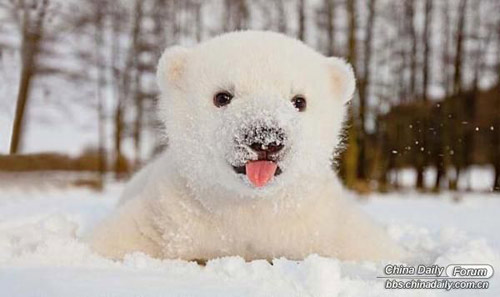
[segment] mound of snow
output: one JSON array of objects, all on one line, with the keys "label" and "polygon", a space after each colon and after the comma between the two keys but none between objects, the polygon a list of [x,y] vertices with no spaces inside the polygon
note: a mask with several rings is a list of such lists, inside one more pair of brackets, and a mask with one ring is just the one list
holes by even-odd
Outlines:
[{"label": "mound of snow", "polygon": [[[112,261],[93,253],[81,239],[91,227],[108,214],[116,204],[121,186],[112,186],[104,194],[85,190],[50,190],[26,192],[12,189],[0,191],[0,296],[28,296],[223,296],[423,296],[500,296],[500,279],[495,275],[490,281],[490,288],[482,291],[456,290],[451,292],[434,290],[384,290],[384,280],[376,277],[383,275],[383,268],[386,263],[362,262],[348,262],[312,255],[301,262],[275,258],[271,263],[263,260],[248,262],[239,257],[230,257],[212,260],[202,267],[193,262],[155,259],[141,253],[130,254],[122,261]],[[363,208],[377,219],[388,226],[389,233],[416,256],[413,264],[489,263],[498,271],[500,267],[500,240],[497,230],[500,220],[494,213],[500,209],[500,197],[466,197],[463,202],[457,203],[448,198],[413,197],[407,200],[394,197],[376,197],[363,204]]]}]

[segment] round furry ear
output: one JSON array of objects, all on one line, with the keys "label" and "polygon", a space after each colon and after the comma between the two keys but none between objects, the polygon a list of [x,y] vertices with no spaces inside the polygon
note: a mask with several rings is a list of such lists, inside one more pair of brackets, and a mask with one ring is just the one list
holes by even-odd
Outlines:
[{"label": "round furry ear", "polygon": [[157,83],[161,91],[165,90],[169,87],[180,87],[180,80],[185,70],[185,65],[189,51],[189,49],[181,46],[174,46],[166,49],[163,53],[159,61],[157,68]]},{"label": "round furry ear", "polygon": [[328,60],[334,90],[339,92],[339,98],[345,103],[349,102],[352,99],[355,89],[356,82],[352,66],[344,60],[340,58],[334,57],[329,57]]}]

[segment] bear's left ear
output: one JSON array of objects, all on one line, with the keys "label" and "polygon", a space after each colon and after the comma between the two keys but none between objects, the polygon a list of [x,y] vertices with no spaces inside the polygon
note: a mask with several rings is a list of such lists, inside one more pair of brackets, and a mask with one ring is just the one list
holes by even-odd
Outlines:
[{"label": "bear's left ear", "polygon": [[174,46],[166,49],[163,53],[159,61],[157,68],[157,83],[161,91],[165,91],[169,87],[180,87],[180,81],[185,71],[185,67],[190,49],[180,46]]},{"label": "bear's left ear", "polygon": [[328,57],[328,65],[330,69],[331,80],[333,85],[334,90],[338,90],[340,94],[339,96],[341,100],[345,103],[349,102],[352,98],[355,90],[355,86],[356,82],[352,66],[344,60],[340,58],[334,57]]}]

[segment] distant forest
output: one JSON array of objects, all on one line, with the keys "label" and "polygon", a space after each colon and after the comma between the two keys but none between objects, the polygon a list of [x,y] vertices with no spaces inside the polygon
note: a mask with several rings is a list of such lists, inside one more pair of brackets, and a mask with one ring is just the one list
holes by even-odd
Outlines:
[{"label": "distant forest", "polygon": [[[0,61],[16,57],[18,66],[12,76],[20,78],[12,91],[16,104],[10,146],[10,154],[21,154],[25,124],[31,120],[25,111],[33,97],[48,89],[47,96],[58,96],[62,91],[68,97],[65,104],[74,104],[76,97],[86,93],[86,108],[94,111],[98,128],[95,132],[98,145],[93,150],[92,170],[103,173],[111,171],[121,178],[168,145],[162,137],[146,138],[144,133],[154,133],[160,125],[154,115],[158,91],[155,84],[156,63],[163,48],[177,44],[190,45],[223,32],[248,29],[273,30],[296,37],[326,55],[344,57],[353,65],[357,78],[357,92],[351,104],[346,130],[345,149],[338,152],[336,165],[346,185],[359,191],[388,190],[398,186],[397,180],[392,177],[404,168],[413,168],[416,188],[423,190],[457,189],[458,178],[473,165],[489,166],[494,177],[491,189],[500,192],[500,1],[495,0],[173,0],[0,0]],[[424,182],[425,172],[430,169],[436,171],[431,187]],[[126,155],[123,151],[124,142],[132,143],[134,153]],[[144,153],[147,140],[155,143]]]}]

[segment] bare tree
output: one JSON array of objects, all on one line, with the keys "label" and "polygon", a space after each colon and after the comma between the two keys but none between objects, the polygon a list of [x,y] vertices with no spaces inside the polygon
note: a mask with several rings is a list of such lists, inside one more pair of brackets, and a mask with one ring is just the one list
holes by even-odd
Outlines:
[{"label": "bare tree", "polygon": [[316,23],[318,28],[322,34],[318,34],[320,38],[320,42],[321,44],[322,38],[320,37],[326,37],[326,41],[324,45],[320,44],[320,47],[324,47],[324,51],[327,56],[334,56],[335,52],[335,35],[336,31],[335,24],[335,20],[336,0],[322,0],[321,6],[317,7],[315,17],[316,15]]},{"label": "bare tree", "polygon": [[411,99],[414,100],[416,95],[417,73],[417,51],[418,49],[417,34],[415,26],[415,0],[405,0],[405,6],[406,28],[409,36],[410,42],[410,53],[410,80],[409,91]]},{"label": "bare tree", "polygon": [[240,30],[248,28],[248,25],[250,17],[250,11],[246,0],[224,0],[224,4],[225,20],[223,28],[225,32],[229,31]]},{"label": "bare tree", "polygon": [[[422,38],[423,46],[423,54],[424,58],[422,70],[422,99],[425,104],[428,100],[430,67],[431,49],[431,45],[432,41],[431,38],[432,16],[433,0],[425,0],[424,17],[425,17],[423,34]],[[420,119],[423,133],[419,133],[419,137],[418,141],[420,142],[422,147],[426,148],[429,152],[422,152],[417,160],[417,177],[416,184],[417,188],[422,189],[424,186],[424,167],[429,161],[429,154],[435,150],[430,148],[429,141],[427,137],[429,126],[428,120],[425,118]],[[442,153],[438,153],[437,156],[436,166],[437,170],[437,180],[435,184],[439,185],[441,177],[444,174],[443,161],[441,157]]]},{"label": "bare tree", "polygon": [[278,31],[282,33],[287,33],[288,29],[288,24],[287,15],[285,7],[285,1],[287,0],[273,0],[276,2],[276,6],[278,14]]},{"label": "bare tree", "polygon": [[114,6],[110,13],[111,13],[111,42],[110,51],[111,60],[110,67],[113,86],[113,96],[115,99],[115,105],[113,114],[114,140],[114,169],[116,178],[121,178],[123,173],[126,169],[126,165],[122,150],[122,142],[124,135],[124,116],[125,112],[127,95],[129,94],[130,86],[130,77],[131,59],[130,55],[126,60],[126,64],[122,70],[119,65],[121,54],[119,39],[122,32],[121,29],[124,22],[123,17],[123,11],[121,6]]},{"label": "bare tree", "polygon": [[357,178],[363,180],[367,178],[366,145],[366,109],[371,76],[370,77],[373,33],[375,24],[376,0],[368,0],[368,16],[365,29],[364,56],[363,74],[360,80],[358,90],[359,88],[359,112],[358,117],[359,121],[358,136],[359,150],[358,159]]},{"label": "bare tree", "polygon": [[453,89],[453,93],[457,94],[461,93],[463,87],[462,84],[463,80],[462,75],[462,69],[464,49],[465,29],[466,16],[467,0],[460,0],[458,14],[458,20],[455,38],[456,38],[455,48],[454,63]]},{"label": "bare tree", "polygon": [[432,18],[433,0],[425,0],[425,11],[424,15],[425,19],[424,26],[423,38],[424,54],[423,52],[424,58],[422,76],[423,77],[422,84],[422,98],[424,101],[428,101],[429,78],[430,73],[429,73],[431,53],[431,36]]},{"label": "bare tree", "polygon": [[443,16],[443,35],[444,35],[443,39],[442,53],[441,57],[442,61],[443,75],[442,82],[446,98],[451,94],[451,87],[449,69],[449,65],[450,55],[449,51],[450,47],[450,37],[451,33],[450,22],[450,7],[449,0],[444,0],[443,3],[441,13]]},{"label": "bare tree", "polygon": [[[408,35],[410,47],[410,52],[409,56],[410,60],[409,98],[413,102],[417,97],[417,80],[418,52],[419,46],[415,19],[416,9],[415,0],[405,0],[404,4],[405,6],[406,27],[406,31]],[[422,150],[426,145],[424,136],[426,127],[423,119],[417,117],[415,120],[415,129],[412,130],[417,146],[416,154],[414,154],[414,162],[416,170],[416,179],[415,184],[418,189],[423,189],[424,185],[424,176],[426,152]]]},{"label": "bare tree", "polygon": [[[493,190],[499,192],[500,192],[500,128],[500,117],[497,116],[494,120],[493,125],[491,126],[493,130],[491,138],[492,146],[491,153],[492,151],[492,160],[495,172],[494,173]],[[495,114],[500,114],[500,19],[498,19],[496,26],[496,45],[496,62],[497,82],[496,93],[497,93],[495,105],[494,106]]]},{"label": "bare tree", "polygon": [[[349,133],[348,140],[348,146],[344,156],[344,176],[346,184],[351,187],[355,186],[357,179],[358,158],[359,152],[357,137],[358,130],[353,119],[355,118],[354,109],[349,107],[348,132]],[[355,73],[357,73],[357,33],[356,35],[357,27],[357,13],[356,0],[347,0],[346,4],[348,32],[347,57],[353,68]]]},{"label": "bare tree", "polygon": [[297,38],[303,41],[305,41],[306,21],[306,0],[298,0],[298,27]]},{"label": "bare tree", "polygon": [[40,0],[33,3],[27,3],[23,0],[13,1],[13,13],[15,18],[19,20],[21,27],[22,40],[21,47],[21,56],[22,62],[20,80],[17,99],[16,109],[11,137],[10,150],[11,155],[19,152],[22,138],[25,118],[25,111],[29,99],[31,84],[37,68],[37,57],[39,53],[44,31],[45,20],[49,2],[49,0]]},{"label": "bare tree", "polygon": [[101,1],[92,1],[92,9],[95,13],[94,24],[94,43],[96,76],[96,92],[98,120],[98,167],[101,184],[103,181],[106,168],[105,139],[105,119],[103,101],[103,95],[102,95],[105,82],[104,73],[104,67],[105,67],[102,55],[102,51],[104,46],[103,34],[104,10],[105,8],[102,6],[108,4]]},{"label": "bare tree", "polygon": [[131,37],[131,41],[129,57],[127,65],[130,65],[130,72],[134,67],[134,77],[133,78],[134,82],[133,99],[135,106],[136,117],[134,123],[133,134],[135,153],[135,166],[140,165],[141,142],[142,138],[144,107],[143,101],[144,97],[143,94],[141,78],[143,70],[138,64],[138,60],[141,54],[143,47],[141,40],[142,33],[143,11],[143,1],[139,0],[135,0]]},{"label": "bare tree", "polygon": [[347,58],[353,67],[354,71],[357,72],[357,15],[357,11],[356,0],[347,0],[346,3],[347,8],[348,36],[348,51]]},{"label": "bare tree", "polygon": [[[155,41],[156,50],[155,55],[155,60],[158,60],[160,56],[162,51],[167,45],[166,34],[167,36],[166,29],[167,25],[166,23],[168,19],[168,11],[169,7],[168,4],[168,0],[154,0],[151,17],[154,25],[153,29],[153,33]],[[200,39],[202,33],[200,30]],[[201,24],[201,20],[197,21]],[[201,14],[201,7],[200,12]]]},{"label": "bare tree", "polygon": [[[423,43],[423,56],[422,79],[422,99],[425,104],[429,98],[430,72],[431,48],[432,41],[431,30],[433,22],[433,0],[425,0],[424,17],[425,19],[424,23],[424,27],[422,39]],[[441,181],[445,173],[443,146],[443,142],[441,140],[441,134],[439,137],[435,137],[430,141],[426,138],[427,132],[429,128],[426,123],[424,126],[425,132],[421,134],[422,136],[419,141],[429,149],[432,156],[432,160],[436,168],[436,176],[433,188],[434,191],[439,191],[440,187]],[[423,182],[423,170],[421,170],[420,174],[416,183],[422,186]],[[441,117],[440,108],[434,115],[439,118]],[[447,52],[446,41],[443,52]],[[448,10],[444,12],[448,15]],[[434,127],[435,130],[438,127]],[[428,157],[427,153],[425,156]]]},{"label": "bare tree", "polygon": [[335,38],[335,25],[334,21],[335,13],[335,5],[334,0],[325,0],[326,11],[326,15],[327,21],[326,19],[327,37],[327,52],[328,56],[334,56],[335,50],[335,44],[334,46]]},{"label": "bare tree", "polygon": [[203,8],[203,1],[201,0],[193,3],[192,5],[194,12],[194,16],[196,32],[196,41],[200,42],[202,40],[203,36],[203,30],[204,26],[203,17],[204,15],[202,10]]},{"label": "bare tree", "polygon": [[458,16],[457,25],[455,33],[455,44],[453,86],[454,99],[452,100],[450,108],[451,120],[449,124],[449,129],[452,158],[451,158],[456,172],[450,182],[450,189],[455,190],[457,189],[460,175],[465,164],[466,152],[464,144],[464,130],[462,126],[462,122],[464,118],[464,111],[461,109],[460,100],[463,89],[463,84],[462,71],[464,50],[465,32],[467,5],[467,0],[460,0],[458,11]]}]

